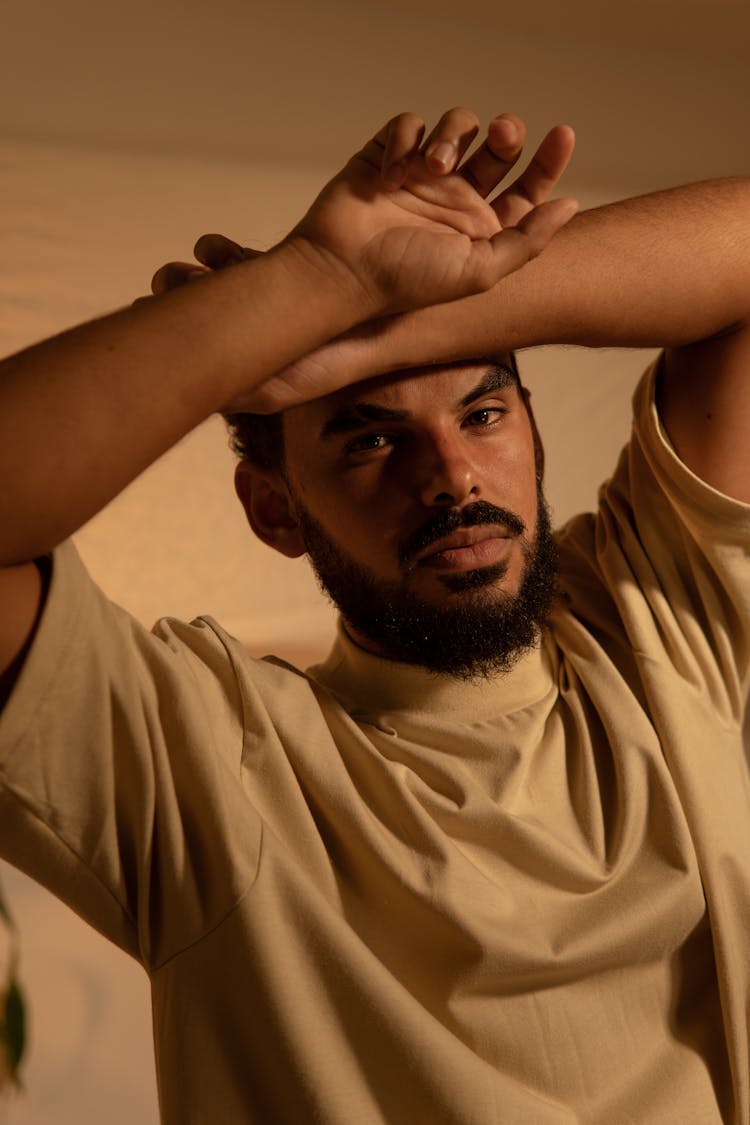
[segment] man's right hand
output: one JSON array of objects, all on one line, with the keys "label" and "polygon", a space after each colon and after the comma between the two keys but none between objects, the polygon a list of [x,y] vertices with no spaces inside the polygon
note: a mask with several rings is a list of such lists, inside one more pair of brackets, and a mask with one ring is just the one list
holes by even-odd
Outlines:
[{"label": "man's right hand", "polygon": [[[409,309],[448,301],[485,290],[536,256],[577,209],[573,200],[547,201],[569,161],[574,141],[572,130],[560,125],[548,134],[527,169],[490,204],[486,199],[514,166],[523,149],[525,126],[515,115],[505,114],[491,122],[485,142],[467,160],[462,159],[478,131],[478,119],[467,110],[455,109],[446,113],[423,144],[423,123],[411,113],[394,118],[330,182],[284,242],[323,275],[341,278],[342,290],[356,294],[361,321]],[[304,357],[242,399],[233,409],[271,411],[335,390],[342,380],[341,367],[317,362],[317,356],[308,363]],[[258,255],[219,235],[205,235],[196,243],[195,254],[208,269],[219,269]],[[151,287],[156,294],[175,288],[200,275],[200,267],[186,263],[170,263],[155,274]]]},{"label": "man's right hand", "polygon": [[[408,114],[394,119],[325,187],[296,231],[328,208],[328,197],[346,177],[350,168],[375,156],[383,187],[407,186],[414,198],[409,206],[410,222],[416,223],[414,202],[425,192],[429,179],[424,174],[425,170],[435,177],[455,172],[475,190],[469,195],[452,175],[448,184],[436,184],[447,195],[450,191],[461,206],[461,212],[453,217],[453,229],[479,240],[482,227],[496,233],[513,227],[525,232],[529,241],[529,256],[541,249],[567,220],[566,212],[574,210],[573,200],[558,200],[550,207],[547,200],[567,167],[574,148],[574,135],[568,126],[555,126],[544,138],[525,171],[499,193],[489,205],[483,203],[517,163],[525,144],[526,126],[515,114],[505,113],[491,121],[485,141],[463,164],[461,158],[477,132],[476,119],[468,111],[457,109],[446,113],[427,141],[400,162],[397,158],[405,129],[419,121]],[[193,247],[197,262],[170,262],[159,268],[151,280],[152,293],[158,295],[179,287],[208,273],[261,255],[263,251],[245,247],[221,234],[204,234]],[[513,269],[508,257],[502,268],[502,277]],[[438,202],[435,198],[423,200],[423,210]],[[422,290],[413,295],[419,304],[425,304]],[[421,182],[414,165],[421,161]],[[442,154],[437,159],[431,155],[436,149]],[[438,216],[445,223],[446,209]],[[506,255],[511,240],[506,238]]]},{"label": "man's right hand", "polygon": [[484,291],[537,255],[575,211],[572,200],[540,201],[513,223],[503,224],[497,211],[483,198],[504,176],[520,154],[519,133],[511,134],[499,161],[485,144],[462,176],[459,163],[479,130],[478,118],[466,109],[453,109],[444,115],[427,141],[421,144],[425,124],[413,114],[403,114],[390,121],[326,186],[288,239],[305,253],[320,256],[323,270],[342,270],[363,291],[369,318],[453,300]]}]

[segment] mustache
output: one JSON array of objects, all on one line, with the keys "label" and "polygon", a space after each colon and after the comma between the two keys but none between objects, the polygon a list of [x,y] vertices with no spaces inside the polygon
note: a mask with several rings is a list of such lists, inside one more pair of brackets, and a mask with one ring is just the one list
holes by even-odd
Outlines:
[{"label": "mustache", "polygon": [[402,565],[408,565],[421,552],[437,541],[457,530],[482,525],[501,525],[507,531],[516,536],[522,536],[526,530],[525,522],[515,513],[485,501],[477,501],[461,509],[447,508],[438,512],[405,539],[399,550],[399,560]]}]

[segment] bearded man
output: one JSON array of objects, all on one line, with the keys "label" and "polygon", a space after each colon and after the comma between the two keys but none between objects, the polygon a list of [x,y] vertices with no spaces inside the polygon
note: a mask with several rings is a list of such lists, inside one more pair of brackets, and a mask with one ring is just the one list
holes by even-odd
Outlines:
[{"label": "bearded man", "polygon": [[[6,360],[0,385],[2,667],[6,702],[0,724],[1,853],[48,886],[143,965],[151,977],[161,1112],[165,1122],[401,1124],[747,1122],[750,1112],[748,1057],[750,788],[742,741],[750,659],[750,461],[748,183],[717,180],[574,215],[570,201],[546,202],[572,151],[572,131],[555,127],[520,178],[487,203],[523,148],[524,124],[507,113],[494,120],[481,147],[465,156],[479,123],[466,109],[447,112],[424,143],[419,119],[396,117],[325,189],[287,240],[264,256],[212,235],[198,242],[199,267],[170,264],[154,277],[155,297]],[[239,457],[235,485],[254,533],[285,556],[307,554],[342,618],[332,654],[305,673],[274,659],[254,660],[212,620],[162,622],[149,634],[91,583],[67,537],[156,457],[215,409],[228,416]],[[515,349],[553,342],[664,348],[635,393],[633,435],[594,513],[577,518],[553,538],[542,490],[543,449],[515,363]]]}]

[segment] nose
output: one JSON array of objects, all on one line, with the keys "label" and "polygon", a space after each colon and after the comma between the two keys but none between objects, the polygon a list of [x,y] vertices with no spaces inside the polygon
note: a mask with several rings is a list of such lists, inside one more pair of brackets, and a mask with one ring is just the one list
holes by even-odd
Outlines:
[{"label": "nose", "polygon": [[458,443],[439,438],[431,440],[428,448],[422,451],[423,463],[420,487],[420,499],[426,507],[459,506],[468,500],[478,498],[480,489],[475,469],[465,450]]}]

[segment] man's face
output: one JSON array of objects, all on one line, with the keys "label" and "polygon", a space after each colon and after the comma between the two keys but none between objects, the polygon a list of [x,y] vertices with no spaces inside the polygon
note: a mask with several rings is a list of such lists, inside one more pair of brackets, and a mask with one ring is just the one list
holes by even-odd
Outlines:
[{"label": "man's face", "polygon": [[348,632],[362,646],[387,657],[470,678],[505,670],[534,640],[548,610],[554,586],[554,551],[546,510],[537,480],[533,426],[509,365],[471,364],[378,378],[290,410],[284,416],[287,485],[308,553],[321,583],[340,609]]}]

